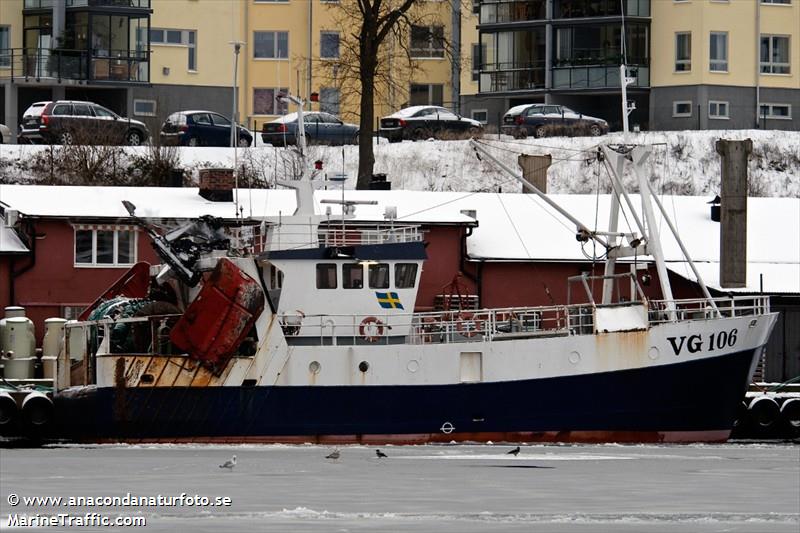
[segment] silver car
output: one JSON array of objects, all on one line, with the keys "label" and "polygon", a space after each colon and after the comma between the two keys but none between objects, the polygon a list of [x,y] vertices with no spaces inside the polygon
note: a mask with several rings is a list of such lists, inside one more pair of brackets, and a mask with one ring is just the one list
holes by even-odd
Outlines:
[{"label": "silver car", "polygon": [[11,144],[11,131],[8,127],[3,124],[0,124],[0,144]]}]

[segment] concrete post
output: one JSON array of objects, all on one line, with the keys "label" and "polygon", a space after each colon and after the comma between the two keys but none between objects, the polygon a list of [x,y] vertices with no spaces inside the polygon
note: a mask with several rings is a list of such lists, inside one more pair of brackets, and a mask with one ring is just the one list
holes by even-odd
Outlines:
[{"label": "concrete post", "polygon": [[[545,194],[547,191],[547,171],[551,163],[552,159],[551,155],[527,155],[523,154],[518,157],[518,163],[522,170],[524,179]],[[523,188],[523,193],[531,193],[527,189]]]},{"label": "concrete post", "polygon": [[721,218],[720,241],[720,283],[723,288],[737,288],[746,286],[747,249],[747,215],[748,171],[747,164],[748,156],[752,151],[752,140],[748,139],[740,141],[719,139],[716,144],[716,151],[721,155]]},{"label": "concrete post", "polygon": [[54,49],[59,47],[59,39],[61,39],[65,30],[65,22],[66,0],[54,0],[53,4],[52,21],[52,37],[51,48]]},{"label": "concrete post", "polygon": [[18,92],[17,84],[13,83],[8,83],[4,85],[4,98],[5,124],[10,128],[12,137],[11,142],[13,143],[17,143],[17,137],[19,129],[19,123],[17,98]]},{"label": "concrete post", "polygon": [[554,45],[552,19],[553,21],[553,0],[546,0],[546,11],[545,16],[546,20],[545,31],[545,96],[544,103],[551,103],[551,98],[550,91],[552,88],[552,65],[553,49]]}]

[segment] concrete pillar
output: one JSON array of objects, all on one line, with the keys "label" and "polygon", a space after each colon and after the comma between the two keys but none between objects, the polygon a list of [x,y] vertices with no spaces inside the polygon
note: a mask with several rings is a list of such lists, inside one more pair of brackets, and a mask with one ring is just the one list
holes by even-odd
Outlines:
[{"label": "concrete pillar", "polygon": [[456,1],[452,3],[451,16],[451,23],[452,33],[451,38],[453,50],[456,51],[451,60],[451,95],[452,105],[450,106],[456,113],[461,114],[461,108],[460,96],[461,90],[460,80],[461,70],[461,2]]},{"label": "concrete pillar", "polygon": [[18,88],[17,84],[11,83],[4,84],[4,98],[5,124],[10,128],[12,137],[11,142],[13,143],[17,143],[18,126],[20,122],[17,109],[18,105],[17,102]]},{"label": "concrete pillar", "polygon": [[748,171],[747,164],[748,156],[752,151],[752,140],[748,139],[740,141],[719,139],[716,144],[716,151],[721,155],[721,218],[720,241],[720,283],[723,288],[736,288],[746,286],[747,249],[747,215]]},{"label": "concrete pillar", "polygon": [[545,46],[545,103],[551,103],[551,97],[549,92],[552,88],[552,59],[554,52],[555,41],[553,35],[552,18],[553,20],[553,0],[547,0],[546,5]]},{"label": "concrete pillar", "polygon": [[66,0],[53,0],[52,27],[52,37],[51,48],[55,49],[59,47],[59,39],[63,36],[65,29]]},{"label": "concrete pillar", "polygon": [[[524,179],[530,183],[543,193],[547,193],[547,171],[551,163],[552,159],[551,155],[527,155],[523,154],[518,157],[518,163],[522,169]],[[523,188],[523,193],[531,193],[527,189]]]}]

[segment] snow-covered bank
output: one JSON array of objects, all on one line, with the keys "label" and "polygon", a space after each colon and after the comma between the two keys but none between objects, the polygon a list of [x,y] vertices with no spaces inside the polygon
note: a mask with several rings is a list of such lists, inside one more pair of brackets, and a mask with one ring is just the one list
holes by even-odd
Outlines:
[{"label": "snow-covered bank", "polygon": [[[714,143],[719,139],[752,139],[754,147],[750,163],[750,195],[755,196],[800,197],[800,132],[751,130],[720,130],[714,131],[644,132],[629,135],[627,142],[653,145],[653,152],[647,164],[650,178],[661,192],[685,195],[715,194],[719,191],[720,165]],[[521,188],[519,184],[506,176],[486,160],[479,161],[467,141],[430,141],[390,144],[381,138],[375,145],[375,173],[386,173],[395,189],[450,191],[498,191],[518,192]],[[615,133],[601,138],[581,137],[516,140],[490,135],[482,139],[505,164],[515,167],[518,154],[550,154],[554,160],[549,171],[549,191],[556,193],[585,193],[608,190],[608,181],[603,168],[594,161],[593,154],[599,143],[616,144],[626,141],[621,133]],[[252,178],[266,184],[296,173],[297,162],[291,149],[259,146],[237,150],[237,160],[248,168],[243,176],[244,184]],[[6,146],[0,146],[0,183],[35,183],[41,180],[28,162],[48,147],[24,145]],[[347,174],[350,188],[359,163],[357,146],[335,147],[314,147],[309,148],[310,161],[323,161],[322,175]],[[232,165],[233,148],[180,148],[179,152],[180,164],[194,178],[199,168]],[[148,148],[123,148],[127,154],[143,153]]]}]

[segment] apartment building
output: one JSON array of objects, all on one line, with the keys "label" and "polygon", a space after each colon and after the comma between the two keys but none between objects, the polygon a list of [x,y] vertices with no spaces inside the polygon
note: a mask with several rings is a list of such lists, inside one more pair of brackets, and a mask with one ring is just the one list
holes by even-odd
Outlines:
[{"label": "apartment building", "polygon": [[800,130],[800,0],[661,0],[652,2],[652,78],[650,120],[653,129],[731,129],[752,128]]},{"label": "apartment building", "polygon": [[628,88],[629,99],[637,105],[630,118],[631,124],[647,127],[649,105],[651,0],[479,0],[478,41],[471,44],[472,74],[477,83],[477,92],[462,97],[462,106],[466,113],[485,115],[490,123],[497,124],[505,111],[514,105],[537,102],[567,105],[581,112],[606,119],[613,127],[621,124],[620,72],[619,65],[624,60],[628,66],[628,76],[635,80]]}]

